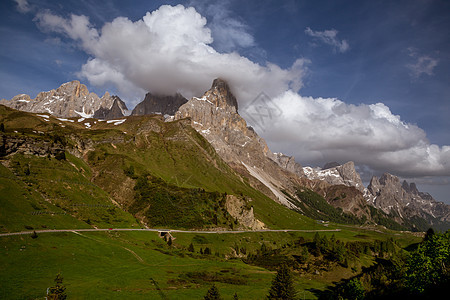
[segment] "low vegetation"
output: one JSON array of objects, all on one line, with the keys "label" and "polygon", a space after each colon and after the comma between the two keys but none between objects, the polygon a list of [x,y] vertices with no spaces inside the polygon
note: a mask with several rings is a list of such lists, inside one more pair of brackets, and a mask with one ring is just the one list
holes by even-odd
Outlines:
[{"label": "low vegetation", "polygon": [[136,184],[134,188],[135,192],[135,199],[129,208],[130,212],[136,215],[141,215],[145,217],[145,221],[149,226],[159,228],[195,228],[199,229],[207,227],[222,227],[232,229],[235,224],[235,220],[230,216],[225,207],[226,194],[222,194],[217,192],[206,192],[204,189],[184,188],[169,184],[158,178],[153,177],[149,175],[144,175],[137,178]]}]

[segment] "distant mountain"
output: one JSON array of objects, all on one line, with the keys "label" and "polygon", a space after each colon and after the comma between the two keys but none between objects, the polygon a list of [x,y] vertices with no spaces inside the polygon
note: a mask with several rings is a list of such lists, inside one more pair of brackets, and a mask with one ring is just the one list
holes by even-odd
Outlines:
[{"label": "distant mountain", "polygon": [[426,220],[430,224],[440,227],[442,222],[450,222],[450,206],[441,202],[437,202],[432,196],[427,193],[419,192],[414,183],[409,184],[405,181],[401,182],[397,176],[385,172],[380,178],[374,176],[370,182],[365,193],[365,198],[371,205],[384,211],[385,213],[393,215],[395,219],[401,223],[407,222],[417,218],[421,218]]},{"label": "distant mountain", "polygon": [[101,119],[106,120],[111,120],[123,117],[125,116],[128,109],[125,103],[117,96],[112,96],[113,100],[113,104],[110,108],[106,107],[101,107],[94,113],[93,118]]},{"label": "distant mountain", "polygon": [[180,106],[186,103],[188,100],[181,95],[177,94],[173,96],[164,96],[147,93],[143,101],[136,105],[131,114],[131,115],[135,116],[140,115],[146,115],[155,114],[168,115],[173,116]]},{"label": "distant mountain", "polygon": [[357,189],[362,192],[364,191],[364,186],[361,179],[359,173],[355,169],[354,163],[350,161],[342,165],[335,163],[330,163],[326,165],[323,169],[318,168],[304,167],[303,169],[304,173],[308,179],[318,179],[323,180],[327,182],[332,185],[342,185],[355,187]]},{"label": "distant mountain", "polygon": [[0,104],[19,110],[34,113],[49,113],[54,116],[63,118],[78,117],[92,117],[96,111],[102,108],[110,109],[118,97],[106,93],[100,98],[94,93],[89,92],[86,86],[77,81],[72,81],[61,85],[61,86],[55,90],[39,93],[35,99],[31,99],[29,95],[22,94],[14,97],[10,100],[0,99]]},{"label": "distant mountain", "polygon": [[355,169],[353,162],[349,162],[342,165],[334,162],[325,165],[323,169],[319,168],[304,167],[303,170],[307,178],[311,180],[319,180],[324,181],[334,186],[344,186],[356,188],[360,193],[356,194],[352,196],[355,201],[344,203],[332,203],[330,195],[330,189],[324,189],[321,193],[320,189],[317,185],[315,190],[323,195],[333,205],[346,210],[350,207],[355,205],[357,199],[364,199],[366,203],[382,211],[392,219],[408,228],[418,227],[422,230],[427,226],[432,225],[440,229],[445,229],[449,227],[450,223],[450,206],[434,200],[432,196],[427,193],[420,192],[414,183],[409,184],[405,181],[401,182],[398,177],[387,173],[383,174],[380,178],[373,177],[366,189],[364,186],[359,175]]}]

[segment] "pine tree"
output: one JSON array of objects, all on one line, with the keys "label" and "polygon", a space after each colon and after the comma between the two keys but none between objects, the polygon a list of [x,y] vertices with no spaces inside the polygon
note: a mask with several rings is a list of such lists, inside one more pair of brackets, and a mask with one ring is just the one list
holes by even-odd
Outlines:
[{"label": "pine tree", "polygon": [[191,243],[188,248],[188,251],[191,252],[195,252],[194,245]]},{"label": "pine tree", "polygon": [[4,123],[1,123],[0,126],[0,130],[1,132],[5,132],[5,130]]},{"label": "pine tree", "polygon": [[167,243],[169,247],[173,245],[172,244],[173,242],[171,237],[170,236]]},{"label": "pine tree", "polygon": [[38,236],[36,232],[37,231],[33,231],[32,235],[31,233],[31,238],[36,239]]},{"label": "pine tree", "polygon": [[428,241],[431,240],[431,239],[434,235],[435,233],[433,229],[431,228],[429,228],[426,233],[424,239],[424,241]]},{"label": "pine tree", "polygon": [[277,272],[275,277],[272,282],[272,285],[269,291],[267,298],[271,300],[272,299],[282,299],[284,300],[295,299],[296,295],[296,292],[294,288],[294,284],[291,272],[289,268],[286,264],[282,264]]},{"label": "pine tree", "polygon": [[55,286],[49,288],[48,290],[47,299],[56,300],[63,300],[67,298],[66,291],[65,293],[66,288],[63,284],[63,278],[62,276],[59,272],[54,280],[55,284]]},{"label": "pine tree", "polygon": [[204,297],[204,300],[221,300],[220,294],[216,286],[213,284],[210,289],[209,289]]}]

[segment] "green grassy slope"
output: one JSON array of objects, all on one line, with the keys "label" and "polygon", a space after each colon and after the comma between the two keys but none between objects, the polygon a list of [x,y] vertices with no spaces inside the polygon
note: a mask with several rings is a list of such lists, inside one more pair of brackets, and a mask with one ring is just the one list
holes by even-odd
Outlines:
[{"label": "green grassy slope", "polygon": [[[164,299],[161,294],[170,299],[201,299],[213,282],[217,285],[224,299],[231,299],[235,292],[243,299],[264,299],[275,272],[267,269],[243,262],[244,258],[234,258],[236,247],[245,248],[247,253],[256,253],[263,244],[272,249],[279,249],[281,254],[289,256],[297,253],[296,243],[301,240],[306,242],[314,240],[314,233],[249,233],[231,234],[173,233],[174,238],[173,245],[169,247],[155,232],[108,232],[93,233],[40,233],[36,239],[26,236],[0,237],[0,269],[9,271],[0,273],[0,299],[32,299],[44,297],[46,288],[52,285],[54,278],[59,271],[63,276],[69,298],[74,299],[137,299],[141,298]],[[313,272],[295,271],[294,275],[296,290],[309,299],[316,299],[313,289],[323,290],[334,281],[350,277],[356,274],[349,268],[332,265],[330,269],[324,271],[319,268],[320,276]],[[391,232],[360,231],[357,227],[334,233],[337,239],[372,243],[377,240],[384,241],[392,237],[400,237],[404,240],[399,245],[404,246],[419,240],[413,236]],[[364,256],[351,262],[351,266],[359,268],[372,264],[374,260],[372,256]],[[200,248],[212,250],[210,255],[199,254]],[[194,246],[194,253],[187,250],[191,242]],[[320,233],[330,239],[332,233]]]},{"label": "green grassy slope", "polygon": [[2,165],[0,165],[0,228],[1,232],[19,231],[34,229],[74,228],[84,228],[89,227],[87,224],[73,217],[62,209],[49,202],[38,192],[34,188],[15,176],[16,175]]},{"label": "green grassy slope", "polygon": [[[318,227],[314,221],[284,207],[278,204],[253,188],[224,162],[206,140],[184,121],[165,123],[157,116],[130,117],[120,125],[89,119],[78,122],[77,118],[64,122],[51,116],[47,118],[38,115],[15,111],[0,105],[0,122],[4,123],[5,129],[4,137],[33,140],[36,148],[57,145],[66,147],[66,159],[60,160],[32,155],[11,155],[2,159],[15,176],[16,180],[23,183],[36,193],[53,205],[57,205],[71,215],[89,225],[104,227],[131,226],[136,222],[119,208],[113,208],[112,200],[116,201],[125,210],[132,206],[136,196],[134,188],[138,176],[149,174],[156,178],[160,178],[170,186],[176,186],[189,189],[202,189],[208,192],[214,192],[232,194],[248,199],[253,207],[256,217],[271,228],[288,228],[297,229]],[[92,124],[90,129],[84,127],[85,122]],[[69,154],[69,151],[78,155],[81,159]],[[10,198],[7,191],[3,197]],[[19,229],[26,223],[13,228]],[[170,209],[183,209],[175,206]]]}]

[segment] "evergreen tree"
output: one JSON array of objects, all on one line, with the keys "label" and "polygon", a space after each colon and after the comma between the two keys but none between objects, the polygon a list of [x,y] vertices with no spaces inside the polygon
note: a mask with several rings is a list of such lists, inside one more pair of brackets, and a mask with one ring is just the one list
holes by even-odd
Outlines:
[{"label": "evergreen tree", "polygon": [[431,239],[434,235],[435,233],[433,229],[431,228],[429,228],[426,233],[424,239],[424,241],[428,241],[431,240]]},{"label": "evergreen tree", "polygon": [[364,299],[365,295],[365,290],[361,283],[359,279],[353,278],[355,279],[350,280],[347,285],[346,288],[346,293],[345,298],[358,300],[360,299]]},{"label": "evergreen tree", "polygon": [[188,248],[188,251],[191,252],[195,252],[194,246],[191,242]]},{"label": "evergreen tree", "polygon": [[412,293],[419,294],[429,291],[437,287],[444,286],[450,282],[450,231],[448,231],[444,234],[440,234],[436,233],[421,243],[417,249],[411,254],[407,262],[406,267],[405,282],[406,286]]},{"label": "evergreen tree", "polygon": [[293,278],[291,272],[289,268],[286,264],[282,264],[277,272],[275,277],[272,282],[272,285],[269,291],[267,298],[271,300],[272,299],[282,299],[284,300],[295,299],[296,295],[296,290],[295,292]]},{"label": "evergreen tree", "polygon": [[63,300],[67,298],[66,292],[66,288],[63,284],[63,278],[62,276],[59,272],[54,280],[55,284],[55,286],[49,288],[48,290],[47,299],[56,300]]},{"label": "evergreen tree", "polygon": [[170,236],[167,243],[169,247],[172,246],[173,242],[171,237]]},{"label": "evergreen tree", "polygon": [[238,300],[239,299],[237,294],[236,291],[233,297],[233,300]]},{"label": "evergreen tree", "polygon": [[31,233],[31,238],[36,239],[38,236],[36,232],[37,231],[33,231],[32,235]]},{"label": "evergreen tree", "polygon": [[5,132],[5,130],[4,123],[1,123],[0,126],[0,130],[1,132]]},{"label": "evergreen tree", "polygon": [[204,300],[221,300],[220,294],[216,286],[213,284],[210,289],[209,289],[204,297]]}]

